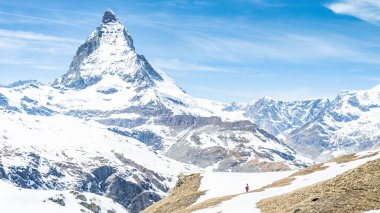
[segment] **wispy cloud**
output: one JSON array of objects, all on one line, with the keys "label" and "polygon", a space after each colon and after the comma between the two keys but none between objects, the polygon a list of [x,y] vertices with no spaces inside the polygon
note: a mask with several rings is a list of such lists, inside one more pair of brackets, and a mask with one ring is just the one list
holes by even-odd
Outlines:
[{"label": "wispy cloud", "polygon": [[48,35],[33,32],[9,30],[5,29],[0,29],[0,58],[1,56],[0,64],[7,65],[25,65],[34,68],[44,70],[53,70],[54,65],[55,65],[53,61],[49,61],[49,57],[58,56],[73,54],[74,50],[81,42],[81,41],[75,39]]},{"label": "wispy cloud", "polygon": [[[73,27],[79,27],[84,26],[91,22],[93,22],[92,21],[82,17],[82,18],[73,19],[69,18],[61,18],[59,19],[51,17],[41,17],[29,15],[26,15],[21,13],[17,13],[2,11],[0,11],[0,15],[13,17],[14,18],[10,20],[2,21],[0,19],[0,22],[5,23],[14,22],[18,23],[19,22],[32,24],[30,23],[42,24],[40,23],[49,24],[54,24],[65,25]],[[44,8],[39,10],[44,10],[49,11],[53,13],[68,13],[68,11]],[[78,12],[69,12],[72,13],[80,14],[88,16],[90,15]]]},{"label": "wispy cloud", "polygon": [[[52,54],[63,54],[68,52],[72,53],[74,47],[78,46],[82,42],[76,39],[47,35],[38,33],[23,31],[8,30],[4,29],[0,29],[0,47],[2,48],[0,53],[3,58],[9,58],[12,54],[20,55],[29,52],[40,52]],[[24,60],[19,58],[17,59]]]},{"label": "wispy cloud", "polygon": [[334,35],[319,35],[319,36],[303,34],[295,34],[268,30],[268,34],[264,38],[246,37],[227,37],[196,34],[187,36],[187,41],[194,46],[201,49],[210,56],[230,61],[237,62],[244,60],[279,60],[293,62],[301,62],[303,63],[307,61],[312,62],[322,60],[339,60],[356,62],[375,63],[379,63],[377,56],[369,55],[359,49],[367,44],[361,41],[357,41]]},{"label": "wispy cloud", "polygon": [[34,16],[20,14],[16,13],[4,12],[0,11],[0,14],[11,16],[24,18],[29,19],[40,21],[46,22],[57,23],[61,23],[63,22],[55,20],[44,18],[42,18]]},{"label": "wispy cloud", "polygon": [[59,42],[78,43],[76,44],[83,42],[81,41],[76,39],[61,37],[46,35],[39,33],[23,31],[12,30],[0,29],[0,38],[4,38],[18,40],[40,41],[52,41]]},{"label": "wispy cloud", "polygon": [[338,14],[343,14],[353,16],[360,19],[373,24],[380,25],[380,1],[378,0],[340,0],[330,4],[327,4],[326,7]]}]

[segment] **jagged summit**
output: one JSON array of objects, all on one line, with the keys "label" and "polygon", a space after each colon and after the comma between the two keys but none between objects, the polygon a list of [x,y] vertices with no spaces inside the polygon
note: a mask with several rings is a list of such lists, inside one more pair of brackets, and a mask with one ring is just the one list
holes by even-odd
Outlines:
[{"label": "jagged summit", "polygon": [[124,82],[136,83],[143,87],[155,85],[155,81],[162,81],[163,77],[151,66],[144,56],[136,53],[132,39],[124,25],[118,19],[112,10],[106,10],[102,19],[102,24],[87,38],[86,42],[79,47],[73,59],[68,72],[56,80],[53,86],[62,88],[82,89],[95,84],[103,79],[106,75],[119,76]]},{"label": "jagged summit", "polygon": [[107,9],[109,10],[106,10],[104,14],[102,19],[102,23],[105,24],[112,22],[117,22],[118,20],[118,19],[115,14],[111,9]]}]

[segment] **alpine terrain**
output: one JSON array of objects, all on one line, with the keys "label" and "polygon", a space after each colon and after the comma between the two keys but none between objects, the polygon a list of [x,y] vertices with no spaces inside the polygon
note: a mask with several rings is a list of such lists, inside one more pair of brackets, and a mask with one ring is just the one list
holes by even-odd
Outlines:
[{"label": "alpine terrain", "polygon": [[[28,197],[39,191],[40,195],[36,196],[28,211],[39,211],[40,205],[35,203],[48,203],[47,206],[62,205],[62,211],[71,212],[75,210],[96,212],[100,210],[118,213],[120,208],[127,212],[139,212],[148,206],[164,197],[175,183],[179,174],[206,171],[254,172],[275,171],[284,171],[302,168],[314,163],[288,146],[298,144],[303,136],[294,132],[290,134],[294,140],[288,145],[274,136],[285,130],[291,130],[293,126],[304,127],[309,120],[315,122],[324,119],[325,110],[316,108],[331,105],[322,101],[314,106],[312,102],[306,105],[321,114],[299,115],[301,121],[291,121],[291,117],[284,121],[289,128],[262,126],[250,117],[251,113],[243,113],[224,110],[228,104],[193,98],[182,89],[165,73],[155,70],[145,57],[136,53],[132,39],[125,27],[111,10],[107,10],[102,18],[102,22],[78,49],[66,74],[58,78],[50,85],[31,80],[17,82],[0,88],[0,179],[8,183],[0,183],[10,190],[20,190],[16,187],[24,188],[19,195]],[[118,204],[109,204],[111,199]],[[66,209],[64,203],[71,203]],[[271,131],[277,128],[279,132]]]},{"label": "alpine terrain", "polygon": [[305,100],[301,101],[287,102],[275,100],[267,97],[254,101],[249,104],[240,104],[234,103],[226,105],[222,110],[235,112],[239,115],[244,116],[263,129],[274,135],[299,153],[301,153],[317,161],[324,161],[345,154],[374,149],[380,147],[380,127],[379,123],[380,107],[380,84],[372,89],[359,91],[343,91],[333,100],[325,99]]}]

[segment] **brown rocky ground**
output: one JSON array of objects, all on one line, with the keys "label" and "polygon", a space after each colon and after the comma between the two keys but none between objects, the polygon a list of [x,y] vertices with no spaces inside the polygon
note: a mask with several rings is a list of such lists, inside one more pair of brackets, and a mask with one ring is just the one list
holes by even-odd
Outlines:
[{"label": "brown rocky ground", "polygon": [[146,209],[141,212],[144,213],[155,213],[182,212],[187,207],[195,203],[198,198],[206,192],[202,191],[198,191],[201,183],[202,178],[200,174],[193,174],[188,176],[180,175],[176,185],[174,189],[170,193],[167,197],[152,205]]}]

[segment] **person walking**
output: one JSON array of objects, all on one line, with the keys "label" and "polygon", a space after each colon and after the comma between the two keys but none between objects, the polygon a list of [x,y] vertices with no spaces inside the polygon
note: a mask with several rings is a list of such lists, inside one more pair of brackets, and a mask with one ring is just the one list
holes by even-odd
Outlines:
[{"label": "person walking", "polygon": [[246,190],[246,192],[249,192],[249,185],[247,183],[245,188]]}]

